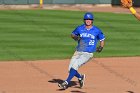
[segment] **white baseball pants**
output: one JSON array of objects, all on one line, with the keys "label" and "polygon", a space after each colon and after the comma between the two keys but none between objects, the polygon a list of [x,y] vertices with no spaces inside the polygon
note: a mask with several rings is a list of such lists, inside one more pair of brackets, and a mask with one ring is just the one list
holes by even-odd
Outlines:
[{"label": "white baseball pants", "polygon": [[69,65],[69,72],[71,68],[76,69],[74,70],[78,70],[82,65],[86,63],[93,57],[93,53],[83,52],[76,51],[72,57]]}]

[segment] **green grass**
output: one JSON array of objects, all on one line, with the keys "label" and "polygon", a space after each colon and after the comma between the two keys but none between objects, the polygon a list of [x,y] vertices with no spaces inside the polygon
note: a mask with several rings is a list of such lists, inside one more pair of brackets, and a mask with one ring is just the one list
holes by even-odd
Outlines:
[{"label": "green grass", "polygon": [[[72,55],[74,51],[76,44],[76,42],[71,39],[70,36],[71,32],[73,31],[75,27],[83,23],[83,20],[82,20],[84,12],[74,11],[69,11],[47,10],[11,10],[13,11],[7,10],[0,10],[0,60],[32,60],[53,59],[61,59],[70,58]],[[123,56],[140,56],[140,28],[139,21],[136,20],[132,15],[126,14],[103,13],[99,13],[95,12],[94,15],[95,15],[95,19],[94,24],[102,29],[104,33],[106,36],[106,44],[102,53],[99,54],[95,53],[95,57],[102,57]]]}]

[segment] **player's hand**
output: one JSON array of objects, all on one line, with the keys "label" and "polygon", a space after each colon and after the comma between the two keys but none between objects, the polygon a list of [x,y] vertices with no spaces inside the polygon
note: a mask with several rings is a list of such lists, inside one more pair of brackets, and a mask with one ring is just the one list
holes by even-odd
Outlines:
[{"label": "player's hand", "polygon": [[121,0],[121,5],[126,8],[128,8],[132,7],[133,3],[132,0]]},{"label": "player's hand", "polygon": [[100,46],[96,48],[96,52],[101,52],[103,49],[104,48]]},{"label": "player's hand", "polygon": [[80,36],[77,36],[73,34],[71,34],[71,36],[75,41],[79,41],[80,40]]}]

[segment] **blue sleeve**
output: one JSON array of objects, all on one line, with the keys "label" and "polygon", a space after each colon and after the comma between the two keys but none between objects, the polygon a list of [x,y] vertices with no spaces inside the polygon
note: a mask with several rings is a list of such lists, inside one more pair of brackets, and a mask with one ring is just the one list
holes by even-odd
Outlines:
[{"label": "blue sleeve", "polygon": [[77,36],[79,36],[79,27],[78,27],[71,33]]},{"label": "blue sleeve", "polygon": [[103,31],[99,30],[99,35],[98,33],[97,39],[101,41],[105,40],[105,35],[101,32]]}]

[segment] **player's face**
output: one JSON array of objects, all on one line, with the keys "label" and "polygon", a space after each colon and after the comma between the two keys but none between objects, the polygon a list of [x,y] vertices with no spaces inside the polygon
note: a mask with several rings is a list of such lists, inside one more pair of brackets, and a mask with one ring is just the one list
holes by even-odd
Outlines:
[{"label": "player's face", "polygon": [[84,20],[86,25],[87,26],[91,26],[93,21],[94,20]]}]

